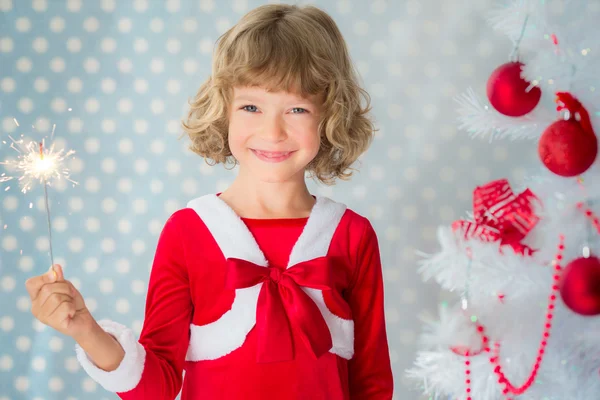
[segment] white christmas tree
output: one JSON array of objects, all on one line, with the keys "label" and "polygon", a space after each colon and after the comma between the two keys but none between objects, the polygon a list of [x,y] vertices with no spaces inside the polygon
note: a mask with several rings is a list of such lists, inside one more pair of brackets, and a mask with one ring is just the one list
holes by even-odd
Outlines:
[{"label": "white christmas tree", "polygon": [[[491,139],[534,139],[523,144],[537,146],[542,164],[539,174],[524,181],[523,187],[513,192],[508,181],[502,179],[477,187],[473,193],[473,211],[463,220],[439,228],[438,237],[441,249],[437,254],[425,255],[420,270],[425,280],[434,279],[444,289],[461,294],[455,305],[441,306],[438,320],[427,320],[414,366],[407,373],[431,399],[482,400],[508,399],[547,400],[600,400],[600,258],[600,171],[596,133],[600,131],[600,25],[597,1],[563,1],[515,0],[498,6],[490,12],[489,24],[513,41],[514,49],[507,64],[495,70],[488,82],[486,100],[470,89],[458,98],[460,127],[474,136],[485,136]],[[543,106],[556,100],[557,111]]]}]

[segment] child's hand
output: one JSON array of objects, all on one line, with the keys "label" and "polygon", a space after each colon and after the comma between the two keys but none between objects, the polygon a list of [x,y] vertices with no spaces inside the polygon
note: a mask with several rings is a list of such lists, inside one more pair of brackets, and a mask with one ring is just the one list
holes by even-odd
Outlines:
[{"label": "child's hand", "polygon": [[59,332],[77,339],[91,330],[95,321],[86,307],[82,296],[72,283],[64,279],[63,271],[60,265],[54,264],[54,273],[51,268],[47,273],[29,279],[24,283],[30,296],[32,303],[31,311],[35,318]]}]

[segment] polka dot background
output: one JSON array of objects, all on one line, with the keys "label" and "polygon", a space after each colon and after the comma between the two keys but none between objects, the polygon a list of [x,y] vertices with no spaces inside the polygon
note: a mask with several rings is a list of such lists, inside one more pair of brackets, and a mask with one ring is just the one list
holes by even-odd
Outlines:
[{"label": "polka dot background", "polygon": [[[56,124],[56,145],[77,150],[69,166],[78,185],[58,184],[50,190],[54,253],[96,317],[114,319],[140,332],[149,271],[159,233],[168,216],[194,197],[225,189],[236,172],[208,166],[188,149],[178,124],[187,107],[187,101],[209,74],[214,41],[247,11],[264,2],[245,0],[130,0],[0,0],[0,137],[5,141],[8,135],[46,136]],[[472,1],[467,8],[462,1],[395,1],[321,0],[312,2],[330,12],[343,31],[372,102],[379,131],[370,150],[362,158],[354,179],[329,188],[311,183],[311,191],[339,200],[370,219],[379,235],[386,285],[386,312],[391,355],[396,381],[395,399],[417,399],[421,397],[403,377],[414,358],[421,312],[434,312],[440,298],[437,285],[421,283],[415,250],[430,252],[437,250],[435,232],[437,224],[448,224],[471,209],[471,193],[474,186],[502,176],[517,181],[536,161],[533,143],[507,142],[493,143],[472,139],[457,129],[455,96],[470,86],[483,94],[487,77],[496,66],[507,61],[511,43],[488,28],[483,17],[492,0]],[[50,266],[42,189],[38,187],[26,195],[1,187],[0,200],[0,400],[116,399],[85,375],[75,358],[73,341],[34,321],[24,283],[28,277],[42,273]],[[0,159],[14,157],[14,151],[0,141]]]}]

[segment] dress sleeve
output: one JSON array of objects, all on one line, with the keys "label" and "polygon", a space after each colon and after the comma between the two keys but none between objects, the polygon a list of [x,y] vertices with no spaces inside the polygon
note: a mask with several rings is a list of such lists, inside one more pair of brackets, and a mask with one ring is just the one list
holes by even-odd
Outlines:
[{"label": "dress sleeve", "polygon": [[99,321],[100,326],[117,339],[125,351],[125,356],[117,369],[109,372],[103,370],[94,365],[80,346],[75,346],[78,359],[87,374],[108,391],[117,393],[120,398],[126,400],[138,400],[155,398],[166,399],[175,399],[182,387],[182,373],[189,341],[189,330],[193,308],[185,259],[185,250],[177,223],[177,212],[170,217],[160,234],[151,271],[145,309],[144,325],[138,342],[131,329],[108,320]]},{"label": "dress sleeve", "polygon": [[390,362],[384,314],[384,290],[380,257],[377,236],[370,223],[366,220],[366,226],[358,250],[358,262],[353,283],[349,289],[347,299],[351,308],[355,327],[355,349],[354,356],[349,362],[349,374],[350,396],[351,400],[391,400],[393,393],[393,377]]}]

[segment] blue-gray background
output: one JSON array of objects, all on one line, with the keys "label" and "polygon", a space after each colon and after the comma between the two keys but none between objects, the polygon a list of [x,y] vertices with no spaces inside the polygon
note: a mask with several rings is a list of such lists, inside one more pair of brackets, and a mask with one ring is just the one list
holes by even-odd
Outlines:
[{"label": "blue-gray background", "polygon": [[[147,278],[159,232],[168,216],[193,197],[224,189],[236,172],[209,166],[187,149],[187,138],[178,139],[187,101],[209,74],[212,47],[217,37],[260,1],[172,0],[93,0],[0,0],[0,141],[22,134],[34,139],[50,133],[56,123],[56,145],[76,150],[76,158],[69,163],[77,187],[63,182],[50,190],[53,225],[53,247],[56,261],[64,265],[67,277],[77,284],[96,318],[109,318],[141,330]],[[391,355],[396,381],[396,399],[416,399],[420,396],[402,376],[413,360],[420,328],[419,313],[434,311],[440,298],[437,286],[420,282],[415,250],[435,251],[435,226],[450,223],[471,208],[472,187],[498,177],[519,180],[528,166],[536,165],[534,143],[490,143],[472,140],[457,128],[454,96],[471,86],[483,94],[489,72],[506,61],[512,45],[489,28],[483,18],[492,1],[348,1],[321,0],[311,2],[329,11],[344,33],[367,90],[371,95],[379,131],[371,149],[362,157],[361,170],[351,181],[328,187],[311,184],[311,190],[342,202],[371,219],[379,235],[386,285],[386,312]],[[39,186],[25,196],[6,182],[0,189],[0,400],[35,399],[115,399],[85,375],[76,360],[72,341],[33,321],[24,282],[28,277],[43,273],[49,266],[47,234],[42,191]],[[12,149],[0,142],[0,160],[15,156]]]}]

